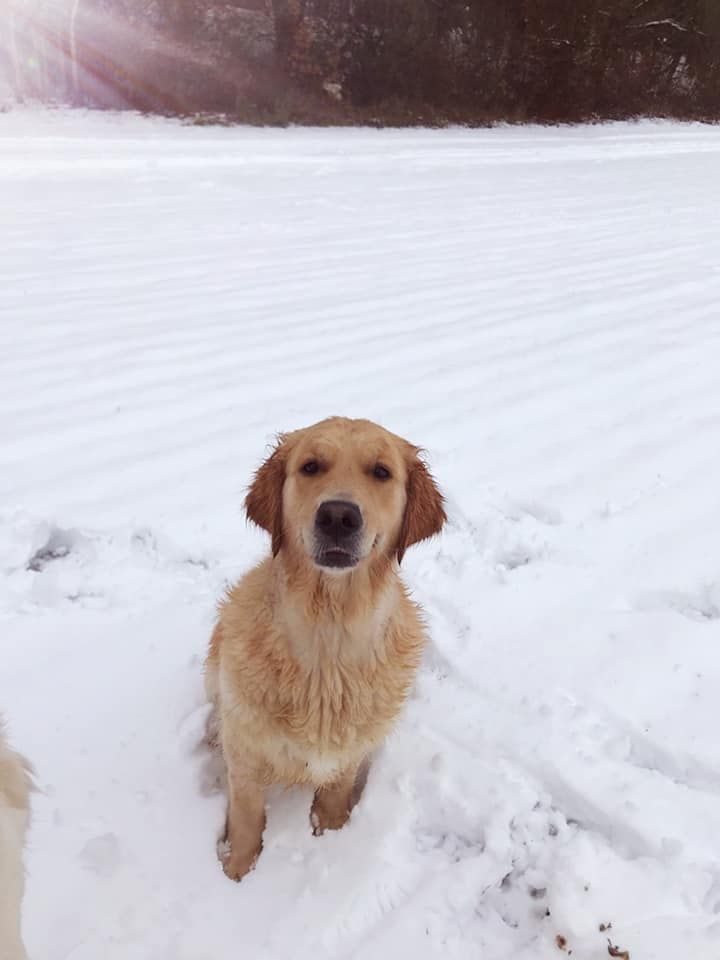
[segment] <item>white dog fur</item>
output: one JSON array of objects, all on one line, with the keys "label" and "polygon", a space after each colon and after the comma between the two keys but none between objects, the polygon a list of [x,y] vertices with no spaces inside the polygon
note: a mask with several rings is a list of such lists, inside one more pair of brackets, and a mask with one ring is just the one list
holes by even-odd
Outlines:
[{"label": "white dog fur", "polygon": [[0,960],[27,960],[21,933],[21,912],[24,884],[23,852],[29,819],[29,798],[31,787],[31,773],[28,763],[10,748],[4,736],[0,718]]}]

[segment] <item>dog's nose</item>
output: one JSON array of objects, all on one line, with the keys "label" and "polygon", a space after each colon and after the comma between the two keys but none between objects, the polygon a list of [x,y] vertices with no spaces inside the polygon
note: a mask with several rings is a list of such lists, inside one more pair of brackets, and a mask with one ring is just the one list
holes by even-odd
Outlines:
[{"label": "dog's nose", "polygon": [[362,526],[362,516],[359,508],[356,504],[346,501],[333,500],[322,503],[316,512],[315,525],[317,530],[327,536],[333,538],[337,542],[351,537],[357,533]]}]

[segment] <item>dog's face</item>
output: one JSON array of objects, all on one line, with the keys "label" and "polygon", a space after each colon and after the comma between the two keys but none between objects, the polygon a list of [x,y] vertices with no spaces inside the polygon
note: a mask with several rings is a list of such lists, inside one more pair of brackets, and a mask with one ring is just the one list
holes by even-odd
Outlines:
[{"label": "dog's face", "polygon": [[414,446],[369,421],[332,418],[282,437],[274,452],[259,470],[245,501],[249,518],[271,533],[274,555],[285,546],[300,552],[325,572],[344,573],[376,557],[396,554],[400,560],[407,546],[438,533],[445,520],[442,497]]}]

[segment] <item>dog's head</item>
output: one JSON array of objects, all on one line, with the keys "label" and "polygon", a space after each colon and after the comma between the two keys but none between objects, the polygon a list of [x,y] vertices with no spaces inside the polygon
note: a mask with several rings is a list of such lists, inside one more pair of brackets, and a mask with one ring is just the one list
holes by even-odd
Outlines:
[{"label": "dog's head", "polygon": [[439,532],[446,519],[442,497],[416,447],[369,421],[331,418],[313,426],[281,436],[273,453],[259,468],[246,498],[247,517],[271,534],[273,556],[285,547],[308,558],[315,566],[327,572],[342,573],[378,557],[396,555],[400,561],[408,547]]}]

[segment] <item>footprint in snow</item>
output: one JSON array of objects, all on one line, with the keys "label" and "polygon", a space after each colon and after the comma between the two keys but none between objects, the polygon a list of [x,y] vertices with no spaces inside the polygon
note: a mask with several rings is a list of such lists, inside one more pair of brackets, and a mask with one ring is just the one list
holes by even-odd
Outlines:
[{"label": "footprint in snow", "polygon": [[37,531],[42,542],[34,550],[27,562],[26,566],[29,571],[41,572],[52,562],[67,557],[72,553],[86,547],[91,542],[77,530],[70,528],[66,529],[53,525],[49,525]]},{"label": "footprint in snow", "polygon": [[705,585],[695,593],[687,593],[679,591],[660,591],[643,593],[637,596],[635,604],[636,608],[641,611],[654,611],[668,608],[689,619],[699,622],[707,622],[720,620],[720,583]]},{"label": "footprint in snow", "polygon": [[120,847],[117,836],[111,832],[93,837],[87,841],[79,854],[79,859],[85,868],[97,875],[104,878],[109,878],[115,873],[121,862]]}]

